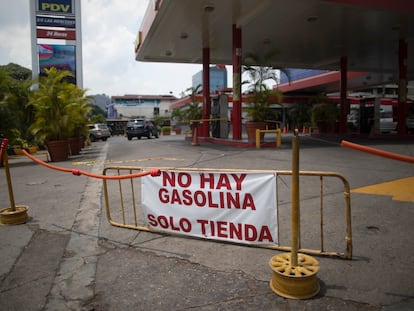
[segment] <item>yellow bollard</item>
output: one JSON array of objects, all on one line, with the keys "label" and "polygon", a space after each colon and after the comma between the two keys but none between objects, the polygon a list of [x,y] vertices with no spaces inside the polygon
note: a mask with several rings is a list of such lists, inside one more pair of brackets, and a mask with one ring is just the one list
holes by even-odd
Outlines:
[{"label": "yellow bollard", "polygon": [[260,137],[260,129],[256,129],[256,135],[255,139],[256,143],[256,148],[258,148],[259,150],[260,146],[260,142],[261,144]]},{"label": "yellow bollard", "polygon": [[276,146],[278,149],[281,145],[281,131],[278,127],[278,129],[276,129]]},{"label": "yellow bollard", "polygon": [[3,139],[0,149],[0,159],[3,158],[3,162],[5,170],[6,177],[8,188],[9,193],[10,207],[1,209],[0,212],[0,223],[5,224],[21,224],[26,222],[28,218],[27,212],[28,206],[24,205],[20,205],[16,206],[14,199],[12,186],[11,179],[8,162],[8,155],[6,150],[8,141],[7,139]]},{"label": "yellow bollard", "polygon": [[272,257],[269,264],[273,272],[270,284],[271,289],[277,294],[285,298],[298,299],[305,299],[313,297],[319,293],[320,287],[318,279],[316,275],[319,269],[317,260],[308,255],[298,254],[300,239],[300,212],[299,199],[300,195],[299,188],[299,137],[296,129],[292,141],[292,217],[291,224],[292,228],[291,253],[285,253]]}]

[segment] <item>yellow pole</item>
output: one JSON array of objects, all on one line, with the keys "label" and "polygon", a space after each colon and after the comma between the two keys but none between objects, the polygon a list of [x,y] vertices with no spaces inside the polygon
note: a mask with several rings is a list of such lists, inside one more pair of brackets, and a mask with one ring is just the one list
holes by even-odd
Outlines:
[{"label": "yellow pole", "polygon": [[276,146],[278,149],[281,145],[281,130],[278,128],[276,131]]},{"label": "yellow pole", "polygon": [[296,129],[292,140],[292,218],[291,222],[292,226],[292,235],[291,265],[295,267],[298,265],[298,260],[299,236],[299,219],[300,221],[299,212],[300,207],[299,204],[299,139],[298,132]]},{"label": "yellow pole", "polygon": [[256,142],[256,148],[259,149],[260,147],[260,129],[256,129],[256,138],[255,136],[256,140],[255,138]]}]

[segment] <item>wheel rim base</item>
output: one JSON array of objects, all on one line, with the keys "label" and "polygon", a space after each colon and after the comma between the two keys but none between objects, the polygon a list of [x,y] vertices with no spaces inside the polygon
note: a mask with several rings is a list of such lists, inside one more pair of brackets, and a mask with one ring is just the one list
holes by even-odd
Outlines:
[{"label": "wheel rim base", "polygon": [[28,211],[28,206],[24,205],[17,205],[14,210],[11,208],[5,208],[0,210],[0,223],[3,224],[22,224],[27,222],[28,218],[27,209]]},{"label": "wheel rim base", "polygon": [[272,257],[269,263],[270,267],[273,271],[271,280],[270,281],[270,287],[276,294],[285,298],[294,299],[308,299],[317,295],[321,289],[317,275],[319,268],[318,262],[313,257],[302,254],[298,254],[298,266],[293,267],[290,262],[290,252]]}]

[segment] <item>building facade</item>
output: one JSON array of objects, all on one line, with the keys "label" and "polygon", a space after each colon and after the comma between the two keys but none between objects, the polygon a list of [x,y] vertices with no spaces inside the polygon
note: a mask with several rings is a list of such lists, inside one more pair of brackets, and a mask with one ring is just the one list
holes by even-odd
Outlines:
[{"label": "building facade", "polygon": [[[210,69],[210,93],[216,93],[218,90],[223,88],[227,88],[227,71],[225,66],[223,65],[217,65],[215,66],[211,66]],[[202,92],[202,88],[203,71],[198,72],[192,76],[192,85],[193,89],[195,89],[199,86],[200,86],[199,90],[197,91]]]},{"label": "building facade", "polygon": [[[111,99],[112,103],[111,106],[112,118],[121,118],[119,119],[129,118],[144,117],[150,119],[158,116],[166,118],[170,118],[170,112],[169,107],[172,102],[176,100],[176,97],[171,95],[126,95],[122,96],[112,96]],[[113,114],[115,110],[116,114]]]}]

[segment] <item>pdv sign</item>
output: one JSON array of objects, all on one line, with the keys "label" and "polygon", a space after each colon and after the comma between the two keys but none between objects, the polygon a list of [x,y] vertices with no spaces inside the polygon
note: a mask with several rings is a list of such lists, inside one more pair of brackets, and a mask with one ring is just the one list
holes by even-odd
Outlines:
[{"label": "pdv sign", "polygon": [[74,15],[74,6],[72,0],[38,0],[38,12],[42,14],[68,15]]}]

